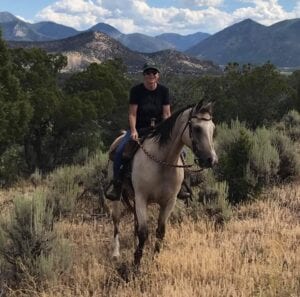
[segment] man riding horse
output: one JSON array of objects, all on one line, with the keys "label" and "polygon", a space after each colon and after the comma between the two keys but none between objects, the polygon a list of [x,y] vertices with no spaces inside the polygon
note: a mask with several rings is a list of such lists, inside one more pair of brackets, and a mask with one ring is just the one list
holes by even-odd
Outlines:
[{"label": "man riding horse", "polygon": [[[148,64],[145,64],[143,68],[143,82],[135,86],[130,90],[129,111],[129,124],[130,128],[123,137],[115,152],[113,168],[113,180],[112,187],[110,187],[106,193],[106,197],[112,201],[116,201],[120,200],[122,188],[122,176],[121,172],[122,162],[122,157],[125,147],[130,140],[131,139],[137,141],[143,130],[146,130],[158,124],[165,119],[171,116],[169,92],[168,88],[158,82],[160,72],[157,66]],[[180,196],[183,198],[187,198],[190,194],[181,189]]]}]

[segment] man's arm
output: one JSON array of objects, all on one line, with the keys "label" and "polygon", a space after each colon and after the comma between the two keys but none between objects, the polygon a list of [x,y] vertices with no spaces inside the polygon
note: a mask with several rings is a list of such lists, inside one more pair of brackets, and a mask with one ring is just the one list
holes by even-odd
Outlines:
[{"label": "man's arm", "polygon": [[138,105],[134,104],[129,104],[129,124],[131,133],[131,137],[133,140],[137,140],[138,138],[138,133],[136,129],[136,127],[137,111]]},{"label": "man's arm", "polygon": [[169,104],[167,105],[163,105],[163,119],[166,119],[170,117],[171,115],[171,109]]}]

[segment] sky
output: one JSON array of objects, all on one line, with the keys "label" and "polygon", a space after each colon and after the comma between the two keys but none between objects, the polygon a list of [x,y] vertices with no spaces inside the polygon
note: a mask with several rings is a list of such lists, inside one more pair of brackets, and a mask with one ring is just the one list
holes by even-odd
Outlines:
[{"label": "sky", "polygon": [[300,0],[0,0],[0,11],[7,11],[24,20],[33,23],[41,21],[51,21],[73,27],[79,30],[84,30],[89,28],[97,23],[102,22],[109,24],[113,26],[123,33],[132,33],[137,32],[154,36],[163,33],[169,32],[178,33],[183,35],[190,34],[197,32],[203,32],[213,34],[233,24],[249,18],[263,25],[269,25],[287,19],[300,18]]}]

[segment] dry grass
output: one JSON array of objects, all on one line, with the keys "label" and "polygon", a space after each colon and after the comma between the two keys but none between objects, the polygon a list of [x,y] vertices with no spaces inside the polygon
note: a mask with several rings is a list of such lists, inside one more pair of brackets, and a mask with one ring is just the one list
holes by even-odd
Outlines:
[{"label": "dry grass", "polygon": [[181,225],[169,225],[167,231],[164,247],[159,255],[153,258],[154,234],[153,230],[155,219],[151,218],[151,234],[142,263],[142,268],[140,273],[126,283],[120,276],[120,271],[130,270],[134,246],[132,223],[131,217],[126,217],[121,227],[122,234],[121,243],[121,259],[117,261],[111,259],[111,240],[113,232],[112,224],[108,218],[96,220],[70,222],[66,220],[57,224],[57,228],[72,242],[73,264],[71,273],[62,275],[59,282],[39,292],[35,290],[29,291],[9,291],[8,296],[70,297],[79,296],[87,297],[94,296],[146,296],[207,297],[228,296],[295,297],[300,295],[300,185],[291,185],[280,188],[272,189],[264,201],[258,201],[235,210],[234,218],[221,229],[215,229],[213,224],[204,219],[198,222],[194,222],[187,217]]}]

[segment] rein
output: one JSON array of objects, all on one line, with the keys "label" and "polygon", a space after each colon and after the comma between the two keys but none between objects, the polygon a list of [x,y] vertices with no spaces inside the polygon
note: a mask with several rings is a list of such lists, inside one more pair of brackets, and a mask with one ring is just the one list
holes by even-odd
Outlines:
[{"label": "rein", "polygon": [[[204,170],[204,168],[201,168],[196,170],[192,170],[188,169],[190,168],[195,164],[185,164],[181,165],[175,164],[171,164],[165,161],[159,159],[146,150],[142,143],[141,143],[139,139],[137,139],[137,142],[139,146],[148,157],[155,162],[164,166],[166,166],[176,168],[185,168],[192,172],[200,172]],[[193,111],[193,107],[190,112],[188,121],[187,122],[184,127],[183,132],[182,130],[181,136],[181,138],[183,134],[187,127],[189,127],[189,135],[191,139],[193,148],[194,146],[194,142],[192,132],[191,120],[194,118],[198,119],[199,120],[203,120],[208,121],[212,120],[211,116],[209,119],[205,118],[200,118],[196,116],[192,116]]]},{"label": "rein", "polygon": [[[193,166],[193,164],[185,164],[181,165],[175,164],[171,164],[165,161],[161,160],[157,158],[146,150],[142,143],[141,144],[140,140],[137,140],[137,142],[139,146],[148,157],[152,160],[159,164],[170,167],[177,168],[189,168]],[[201,172],[203,170],[202,168]]]}]

